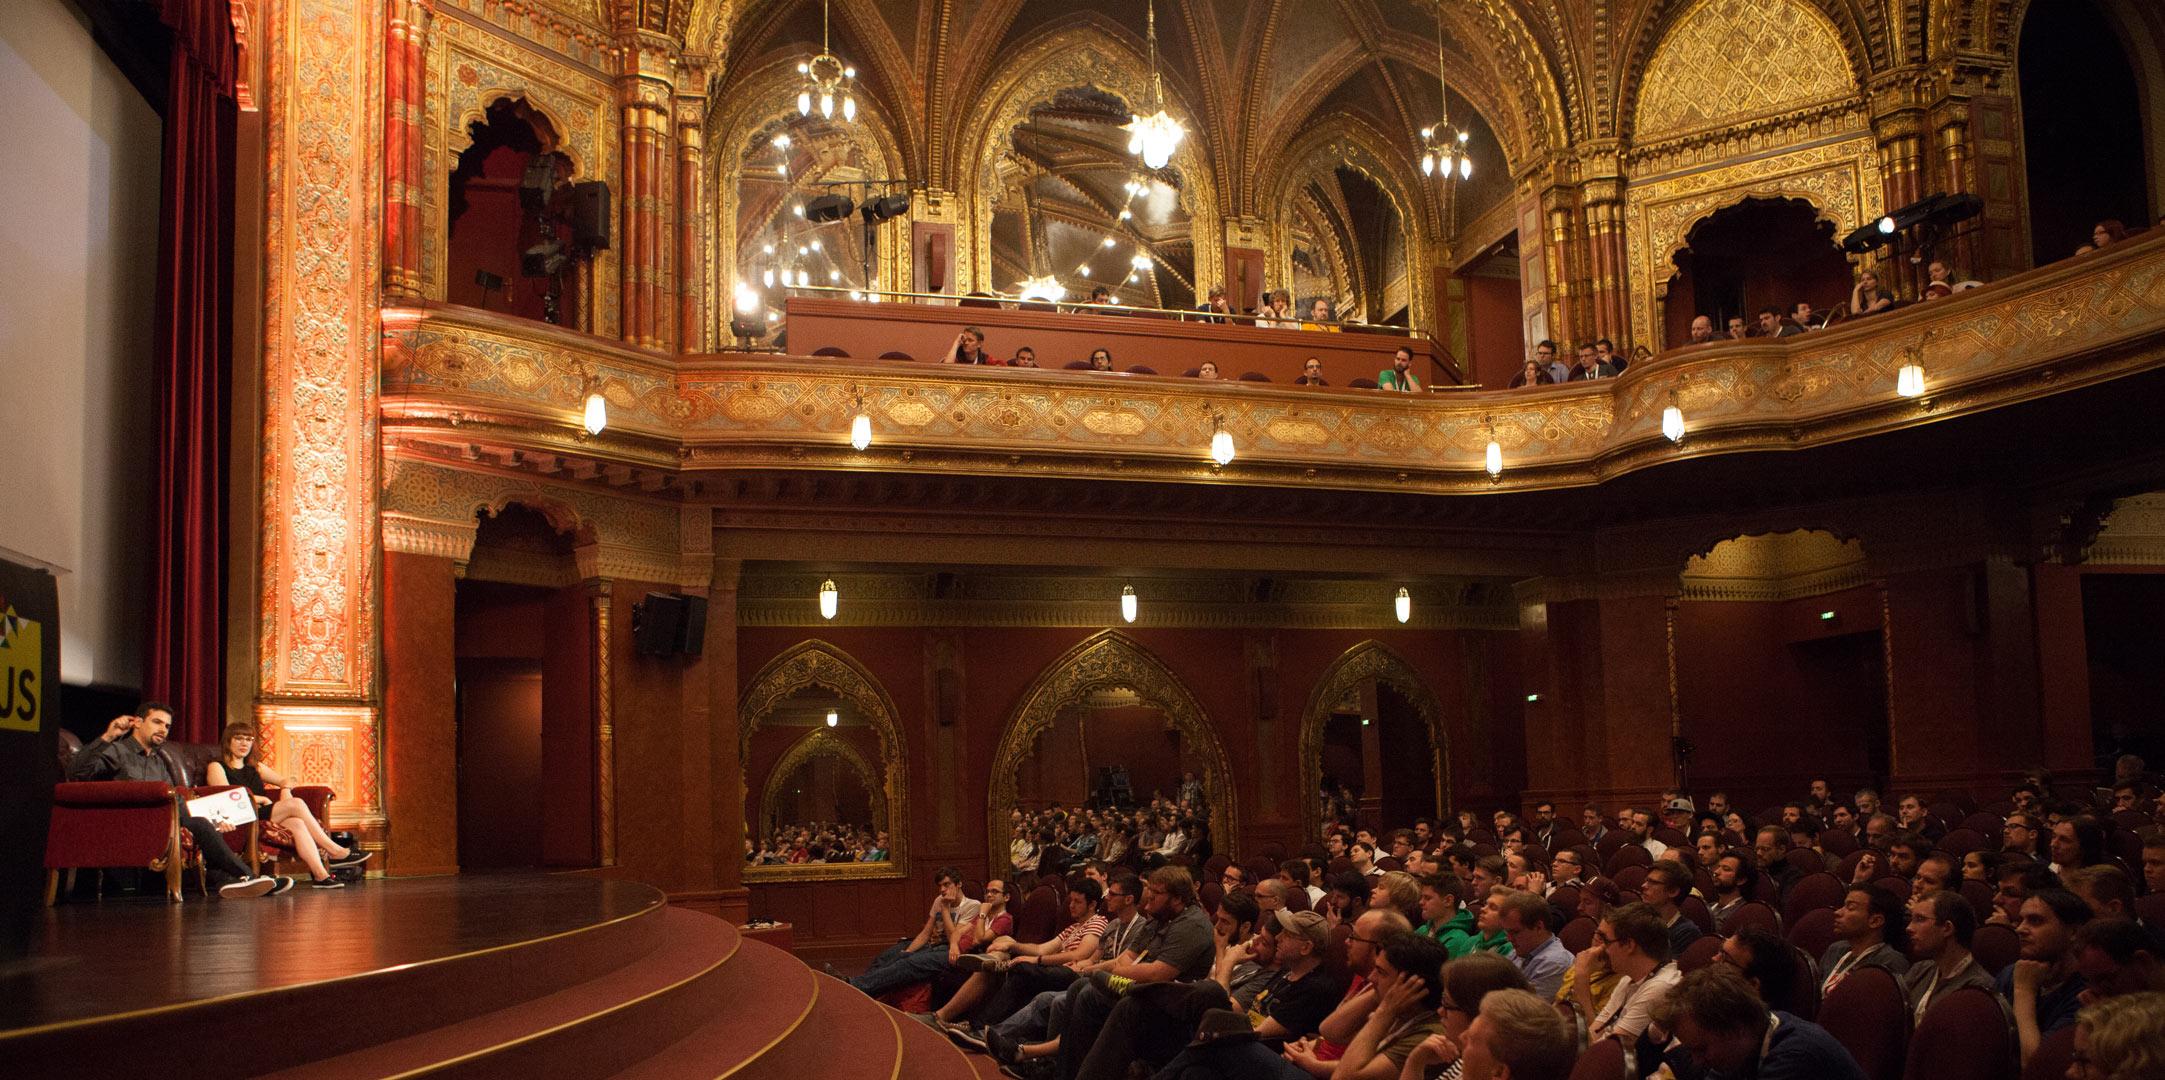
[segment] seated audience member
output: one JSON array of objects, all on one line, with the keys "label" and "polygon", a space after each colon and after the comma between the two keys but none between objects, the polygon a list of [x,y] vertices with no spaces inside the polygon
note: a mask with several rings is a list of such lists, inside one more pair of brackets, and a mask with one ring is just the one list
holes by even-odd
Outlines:
[{"label": "seated audience member", "polygon": [[1447,996],[1445,970],[1447,955],[1439,944],[1406,931],[1389,935],[1378,949],[1370,975],[1379,1001],[1331,1071],[1334,1080],[1396,1080],[1415,1051],[1432,1036],[1448,1033],[1438,1008]]},{"label": "seated audience member", "polygon": [[1943,890],[1914,898],[1909,905],[1908,923],[1909,955],[1915,962],[1902,977],[1913,1023],[1921,1022],[1933,999],[1967,985],[1996,991],[1995,978],[1975,962],[1969,947],[1978,921],[1974,910],[1960,894]]},{"label": "seated audience member", "polygon": [[2023,1061],[2027,1061],[2045,1036],[2071,1023],[2087,984],[2076,969],[2072,939],[2091,918],[2090,909],[2078,896],[2057,887],[2039,890],[2022,903],[2016,932],[2020,941],[2019,958],[1997,975],[1997,989],[2012,1004]]},{"label": "seated audience member", "polygon": [[1595,344],[1598,358],[1602,362],[1610,365],[1619,374],[1626,370],[1628,364],[1626,360],[1621,354],[1617,353],[1611,340],[1605,337],[1596,339]]},{"label": "seated audience member", "polygon": [[1583,884],[1584,858],[1577,850],[1561,849],[1552,857],[1548,875],[1533,875],[1529,880],[1529,888],[1545,896],[1553,895],[1557,889],[1568,886],[1577,887]]},{"label": "seated audience member", "polygon": [[1403,871],[1387,871],[1374,878],[1369,901],[1369,908],[1391,908],[1411,920],[1421,915],[1420,886],[1413,876]]},{"label": "seated audience member", "polygon": [[[1632,809],[1620,814],[1620,820],[1628,813],[1628,831],[1634,841],[1646,849],[1653,859],[1659,860],[1665,857],[1668,849],[1666,844],[1652,835],[1655,827],[1653,815],[1650,811],[1639,809]],[[1688,805],[1684,812],[1689,813]]]},{"label": "seated audience member", "polygon": [[2057,821],[2052,825],[2048,844],[2052,871],[2063,875],[2073,869],[2095,865],[2105,858],[2105,832],[2096,819],[2086,816],[2075,816]]},{"label": "seated audience member", "polygon": [[1309,321],[1302,324],[1302,329],[1311,331],[1340,332],[1343,328],[1336,324],[1336,317],[1332,301],[1326,298],[1318,297],[1313,301],[1309,315]]},{"label": "seated audience member", "polygon": [[1567,1080],[1576,1057],[1572,1034],[1564,1019],[1530,992],[1518,990],[1493,991],[1478,1004],[1479,1014],[1464,1031],[1457,1080]]},{"label": "seated audience member", "polygon": [[1326,895],[1322,912],[1333,927],[1352,922],[1369,909],[1369,899],[1373,890],[1372,877],[1356,870],[1333,874],[1328,880]]},{"label": "seated audience member", "polygon": [[1491,889],[1508,883],[1510,868],[1506,857],[1497,855],[1477,856],[1465,877],[1468,890],[1467,903],[1477,908],[1479,901],[1485,899]]},{"label": "seated audience member", "polygon": [[2027,858],[2039,858],[2042,854],[2039,847],[2042,838],[2037,817],[2029,812],[2018,810],[2008,814],[2003,824],[2002,842],[2001,849],[2003,853],[2021,855]]},{"label": "seated audience member", "polygon": [[1694,345],[1701,345],[1710,343],[1717,339],[1713,322],[1708,316],[1698,315],[1693,318],[1689,328],[1689,338],[1687,344]]},{"label": "seated audience member", "polygon": [[1833,931],[1840,938],[1830,946],[1820,960],[1823,994],[1832,991],[1849,973],[1862,968],[1877,967],[1886,969],[1899,980],[1907,971],[1910,963],[1904,953],[1907,918],[1894,894],[1871,883],[1850,885],[1842,906],[1836,909]]},{"label": "seated audience member", "polygon": [[1742,905],[1749,901],[1749,893],[1756,880],[1757,872],[1748,856],[1739,850],[1720,854],[1711,864],[1712,895],[1707,898],[1709,911],[1715,922],[1717,934],[1731,933],[1729,924]]},{"label": "seated audience member", "polygon": [[2083,1008],[2077,1016],[2073,1065],[2067,1075],[2073,1080],[2144,1080],[2165,1075],[2165,993],[2148,993],[2107,999]]},{"label": "seated audience member", "polygon": [[1266,909],[1247,894],[1228,894],[1220,903],[1218,912],[1213,916],[1214,945],[1217,951],[1210,978],[1225,988],[1233,1004],[1245,1011],[1277,972],[1276,938],[1280,924],[1275,913],[1284,908]]},{"label": "seated audience member", "polygon": [[[69,781],[142,781],[177,786],[184,778],[171,775],[161,748],[166,743],[173,717],[170,707],[160,702],[145,702],[137,715],[115,717],[99,737],[77,749],[65,772]],[[233,826],[219,827],[206,819],[183,813],[178,826],[193,837],[207,876],[222,898],[250,898],[289,891],[295,884],[291,877],[255,875],[236,855],[221,834]]]},{"label": "seated audience member", "polygon": [[1530,358],[1523,365],[1521,371],[1514,376],[1509,384],[1509,388],[1518,388],[1531,385],[1550,385],[1554,382],[1545,366]]},{"label": "seated audience member", "polygon": [[1816,322],[1812,306],[1808,301],[1799,301],[1794,304],[1789,317],[1782,326],[1777,336],[1786,337],[1805,333],[1815,328]]},{"label": "seated audience member", "polygon": [[[1281,879],[1275,877],[1265,879],[1257,883],[1252,893],[1262,914],[1268,916],[1279,910],[1311,910],[1313,906],[1309,901],[1304,890],[1296,890],[1284,884]],[[1291,902],[1297,893],[1299,902]]]},{"label": "seated audience member", "polygon": [[1033,347],[1021,346],[1016,349],[1015,355],[1008,361],[1008,367],[1035,368],[1040,367]]},{"label": "seated audience member", "polygon": [[1558,348],[1555,342],[1544,339],[1536,344],[1532,353],[1532,360],[1547,373],[1549,383],[1561,383],[1569,379],[1569,364],[1558,355]]},{"label": "seated audience member", "polygon": [[1258,1034],[1267,1040],[1283,1041],[1310,1037],[1346,994],[1347,980],[1333,974],[1325,962],[1331,941],[1328,926],[1313,912],[1280,912],[1277,916],[1277,967],[1260,991],[1254,995],[1248,1015]]},{"label": "seated audience member", "polygon": [[2004,861],[2000,853],[1981,849],[1965,853],[1962,860],[1961,873],[1963,881],[1977,881],[1990,886],[1995,882],[1997,872]]},{"label": "seated audience member", "polygon": [[1115,304],[1116,302],[1109,287],[1101,284],[1093,286],[1085,304],[1102,306]]},{"label": "seated audience member", "polygon": [[1741,315],[1727,317],[1725,339],[1739,341],[1748,339],[1751,335],[1747,320]]},{"label": "seated audience member", "polygon": [[[221,756],[205,765],[206,786],[239,785],[248,791],[264,830],[276,830],[278,839],[291,848],[310,873],[314,888],[341,888],[344,884],[330,871],[365,864],[371,853],[355,852],[335,842],[313,816],[307,805],[291,794],[291,782],[270,767],[253,761],[257,734],[252,723],[228,723],[221,737]],[[268,796],[267,785],[281,788],[281,796],[274,801]]]},{"label": "seated audience member", "polygon": [[1229,321],[1226,317],[1233,313],[1224,288],[1220,286],[1213,286],[1208,291],[1205,303],[1197,306],[1196,311],[1205,313],[1205,318],[1198,321],[1221,324]]},{"label": "seated audience member", "polygon": [[1680,956],[1686,947],[1703,935],[1696,922],[1684,915],[1679,905],[1681,901],[1692,889],[1692,873],[1680,862],[1668,858],[1654,862],[1640,888],[1640,899],[1661,917],[1670,940],[1670,956]]},{"label": "seated audience member", "polygon": [[2091,245],[2094,249],[2101,249],[2125,240],[2129,235],[2124,224],[2119,219],[2106,219],[2098,223],[2093,229]]},{"label": "seated audience member", "polygon": [[961,330],[943,358],[944,363],[987,365],[996,365],[1001,363],[989,355],[984,348],[985,335],[979,328],[972,326]]},{"label": "seated audience member", "polygon": [[1088,358],[1090,370],[1095,371],[1114,371],[1114,363],[1109,351],[1103,348],[1097,348],[1092,350]]},{"label": "seated audience member", "polygon": [[[1806,872],[1790,859],[1792,848],[1791,836],[1784,826],[1762,826],[1755,834],[1753,852],[1760,874],[1775,878],[1780,896],[1785,896],[1789,887]],[[1818,855],[1805,847],[1802,852],[1816,861]]]},{"label": "seated audience member", "polygon": [[1423,920],[1413,932],[1444,945],[1453,960],[1473,951],[1476,918],[1473,912],[1464,908],[1459,898],[1466,890],[1460,879],[1449,873],[1438,873],[1419,880],[1419,909]]},{"label": "seated audience member", "polygon": [[1504,890],[1492,895],[1489,902],[1497,908],[1497,921],[1509,939],[1512,958],[1537,994],[1546,1000],[1554,998],[1573,963],[1572,954],[1549,929],[1550,908],[1546,900],[1531,891]]},{"label": "seated audience member", "polygon": [[1302,890],[1307,894],[1310,908],[1319,908],[1326,894],[1325,890],[1313,883],[1314,868],[1306,858],[1287,859],[1279,865],[1279,879],[1289,887]]},{"label": "seated audience member", "polygon": [[1418,392],[1423,388],[1419,379],[1411,369],[1413,357],[1411,348],[1403,345],[1394,350],[1392,366],[1378,373],[1377,379],[1378,389],[1408,392]]},{"label": "seated audience member", "polygon": [[993,941],[1009,935],[1012,929],[1013,917],[1006,909],[1008,888],[1004,880],[994,879],[986,883],[976,916],[963,925],[963,932],[951,938],[948,944],[948,962],[953,965],[966,953],[981,952]]},{"label": "seated audience member", "polygon": [[1077,976],[1071,965],[1097,956],[1108,925],[1106,917],[1096,913],[1102,891],[1098,881],[1081,876],[1067,886],[1067,912],[1071,923],[1049,941],[1029,944],[1004,935],[991,940],[986,952],[960,956],[955,965],[973,974],[936,1013],[918,1015],[977,1049],[984,1049],[983,1037],[968,1020],[989,1013],[989,1023],[1003,1019],[1039,992],[1063,987]]},{"label": "seated audience member", "polygon": [[1953,859],[1944,853],[1935,851],[1918,861],[1912,881],[1912,897],[1919,896],[1930,892],[1957,886],[1959,872]]},{"label": "seated audience member", "polygon": [[2072,945],[2076,970],[2087,985],[2082,998],[2086,1004],[2109,997],[2165,991],[2165,943],[2154,928],[2146,927],[2129,917],[2095,918],[2076,933]]},{"label": "seated audience member", "polygon": [[1276,293],[1267,290],[1261,294],[1253,313],[1256,318],[1255,326],[1259,328],[1277,328],[1281,326],[1280,318],[1291,313],[1280,309]]},{"label": "seated audience member", "polygon": [[[1594,944],[1574,960],[1574,1007],[1587,1016],[1590,1039],[1617,1038],[1632,1046],[1648,1033],[1654,1009],[1667,997],[1682,975],[1669,953],[1669,936],[1659,914],[1649,905],[1635,902],[1609,912],[1597,929]],[[1595,1009],[1590,989],[1597,958],[1606,960],[1608,967],[1621,976],[1606,1004]]]},{"label": "seated audience member", "polygon": [[1609,831],[1606,818],[1601,808],[1589,803],[1581,810],[1581,832],[1587,844],[1596,845]]},{"label": "seated audience member", "polygon": [[[1059,1051],[1059,1029],[1064,1025],[1069,987],[1065,985],[1039,992],[1003,1018],[1001,1014],[1022,998],[1005,993],[1020,986],[1012,981],[1003,985],[1002,994],[979,1009],[979,1016],[992,1026],[984,1029],[985,1050],[1004,1065],[1047,1059]],[[1150,921],[1141,916],[1138,901],[1143,887],[1139,878],[1130,872],[1120,871],[1108,881],[1103,899],[1107,924],[1096,955],[1067,965],[1074,975],[1066,977],[1069,982],[1130,953],[1130,948]],[[1034,973],[1023,976],[1026,980],[1041,977],[1056,981],[1063,976]]]},{"label": "seated audience member", "polygon": [[1986,920],[2013,927],[2019,926],[2021,905],[2032,895],[2040,891],[2059,887],[2059,877],[2039,863],[2011,860],[2001,866],[1995,877],[1994,911]]},{"label": "seated audience member", "polygon": [[[1851,316],[1868,315],[1882,311],[1892,306],[1894,298],[1882,290],[1877,274],[1868,269],[1860,271],[1857,282],[1853,287],[1850,305]],[[1859,806],[1860,813],[1869,813],[1864,808]]]},{"label": "seated audience member", "polygon": [[1886,847],[1886,861],[1883,876],[1907,880],[1912,879],[1921,864],[1923,857],[1931,851],[1929,843],[1910,833],[1896,832]]},{"label": "seated audience member", "polygon": [[1229,863],[1221,873],[1220,882],[1221,886],[1228,895],[1233,893],[1247,890],[1249,885],[1245,878],[1246,872],[1238,863]]},{"label": "seated audience member", "polygon": [[1724,939],[1714,962],[1735,968],[1768,1008],[1795,1013],[1803,1001],[1808,984],[1808,970],[1798,962],[1797,953],[1779,934],[1767,928],[1754,925]]},{"label": "seated audience member", "polygon": [[970,930],[978,918],[980,903],[964,895],[958,870],[944,866],[935,873],[937,893],[922,927],[912,938],[894,944],[877,956],[863,973],[846,981],[861,991],[874,997],[928,979],[950,964],[949,946]]},{"label": "seated audience member", "polygon": [[[1151,872],[1144,889],[1142,908],[1151,921],[1122,955],[1094,970],[1091,979],[1070,983],[1066,1018],[1058,1050],[1061,1074],[1070,1078],[1080,1073],[1096,1049],[1099,1032],[1122,999],[1134,985],[1198,980],[1208,976],[1215,955],[1211,922],[1198,902],[1193,879],[1185,867],[1165,866]],[[1109,1040],[1105,1053],[1126,1059],[1130,1050]]]},{"label": "seated audience member", "polygon": [[1578,349],[1578,363],[1572,368],[1571,377],[1572,381],[1582,381],[1615,377],[1619,373],[1613,365],[1602,358],[1593,344],[1586,344]]},{"label": "seated audience member", "polygon": [[1953,292],[1953,273],[1948,263],[1942,259],[1935,258],[1929,262],[1927,271],[1928,281],[1921,294],[1923,300],[1932,300],[1950,297]]},{"label": "seated audience member", "polygon": [[1777,338],[1782,336],[1783,320],[1779,307],[1769,306],[1759,310],[1753,336],[1763,338]]},{"label": "seated audience member", "polygon": [[1771,1009],[1736,972],[1718,964],[1683,977],[1664,1002],[1656,1018],[1663,1029],[1672,1032],[1681,1050],[1706,1076],[1726,1078],[1773,1077],[1810,1077],[1816,1080],[1865,1080],[1865,1074],[1849,1051],[1825,1029],[1794,1015]]},{"label": "seated audience member", "polygon": [[1920,796],[1911,793],[1898,800],[1896,815],[1900,827],[1907,832],[1921,837],[1926,840],[1935,842],[1945,835],[1946,830],[1942,824],[1928,812]]},{"label": "seated audience member", "polygon": [[2141,853],[2141,864],[2146,894],[2165,893],[2165,829],[2151,833],[2144,841]]},{"label": "seated audience member", "polygon": [[1200,364],[1196,374],[1196,378],[1207,380],[1216,380],[1220,378],[1216,362],[1206,360]]},{"label": "seated audience member", "polygon": [[1303,364],[1302,373],[1295,381],[1296,385],[1315,386],[1326,386],[1330,385],[1323,377],[1321,360],[1312,356],[1306,359]]},{"label": "seated audience member", "polygon": [[[1480,874],[1484,885],[1476,889],[1469,881],[1469,894],[1480,901],[1478,905],[1469,903],[1468,908],[1473,914],[1476,934],[1469,943],[1470,952],[1492,953],[1510,958],[1514,953],[1500,910],[1495,901],[1496,893],[1513,891],[1511,887],[1497,883],[1486,874]],[[1486,862],[1496,857],[1485,857],[1482,861]]]},{"label": "seated audience member", "polygon": [[1395,934],[1411,931],[1403,916],[1389,909],[1365,912],[1353,924],[1353,930],[1345,943],[1345,973],[1350,977],[1340,1000],[1318,1027],[1315,1038],[1286,1044],[1286,1058],[1309,1075],[1326,1078],[1381,999],[1371,980],[1380,944]]}]

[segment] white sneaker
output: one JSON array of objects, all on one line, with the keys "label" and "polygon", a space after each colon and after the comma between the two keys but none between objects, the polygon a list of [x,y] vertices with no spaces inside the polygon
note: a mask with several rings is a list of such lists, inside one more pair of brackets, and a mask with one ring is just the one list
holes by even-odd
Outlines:
[{"label": "white sneaker", "polygon": [[222,898],[233,899],[261,897],[271,892],[278,884],[273,878],[262,876],[232,881],[220,886],[218,892]]}]

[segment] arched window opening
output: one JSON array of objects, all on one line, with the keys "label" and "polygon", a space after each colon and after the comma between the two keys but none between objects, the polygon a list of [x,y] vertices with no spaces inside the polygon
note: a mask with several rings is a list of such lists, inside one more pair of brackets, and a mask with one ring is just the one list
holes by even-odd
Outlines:
[{"label": "arched window opening", "polygon": [[560,325],[576,325],[582,274],[572,227],[571,161],[558,150],[559,137],[550,121],[522,100],[499,99],[470,127],[471,145],[460,154],[449,181],[446,300]]},{"label": "arched window opening", "polygon": [[[868,183],[885,179],[858,126],[846,125],[819,115],[800,116],[793,111],[764,125],[741,149],[735,193],[738,201],[736,244],[738,277],[728,298],[737,336],[755,341],[767,340],[782,327],[786,302],[793,288],[865,289],[877,283],[878,233],[856,209],[874,196],[899,193],[899,188]],[[837,218],[819,213],[821,199],[835,196],[848,200],[853,213]]]},{"label": "arched window opening", "polygon": [[2101,221],[2116,220],[2132,231],[2152,221],[2139,80],[2113,24],[2093,0],[2031,3],[2019,37],[2018,70],[2033,260],[2038,266],[2064,258],[2092,243],[2094,227]]},{"label": "arched window opening", "polygon": [[1759,310],[1772,306],[1787,315],[1801,301],[1823,314],[1848,302],[1852,280],[1850,265],[1834,239],[1832,223],[1820,219],[1808,203],[1790,199],[1746,199],[1698,221],[1687,235],[1687,246],[1672,258],[1677,272],[1670,280],[1665,301],[1664,340],[1669,348],[1689,342],[1693,317],[1703,315],[1712,320],[1717,338],[1727,331],[1729,320],[1739,318],[1750,328]]}]

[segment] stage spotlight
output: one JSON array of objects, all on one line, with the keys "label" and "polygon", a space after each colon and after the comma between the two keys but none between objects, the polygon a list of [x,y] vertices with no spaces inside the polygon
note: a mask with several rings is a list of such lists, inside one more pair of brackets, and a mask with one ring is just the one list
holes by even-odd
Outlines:
[{"label": "stage spotlight", "polygon": [[849,216],[855,210],[855,203],[845,195],[828,195],[809,200],[804,207],[804,216],[807,221],[815,223],[827,223],[839,221]]},{"label": "stage spotlight", "polygon": [[1867,253],[1893,241],[1900,234],[1914,230],[1924,230],[1931,234],[1924,242],[1929,243],[1943,230],[1981,214],[1984,205],[1981,197],[1969,193],[1956,194],[1936,193],[1855,229],[1843,239],[1842,246],[1845,251],[1855,254]]},{"label": "stage spotlight", "polygon": [[859,213],[866,222],[874,224],[883,223],[908,212],[911,204],[908,194],[897,194],[877,197],[870,199],[861,206]]}]

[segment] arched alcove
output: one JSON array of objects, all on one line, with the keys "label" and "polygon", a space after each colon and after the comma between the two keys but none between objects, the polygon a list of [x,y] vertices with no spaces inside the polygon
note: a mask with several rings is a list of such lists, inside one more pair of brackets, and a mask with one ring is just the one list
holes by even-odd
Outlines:
[{"label": "arched alcove", "polygon": [[[1309,806],[1325,782],[1327,758],[1342,761],[1345,769],[1359,766],[1366,753],[1356,745],[1364,738],[1363,721],[1375,726],[1383,764],[1397,763],[1398,768],[1381,771],[1382,792],[1362,792],[1366,801],[1380,808],[1379,821],[1399,825],[1421,815],[1443,816],[1451,794],[1448,747],[1440,700],[1404,657],[1379,641],[1369,640],[1354,645],[1332,662],[1317,682],[1302,713],[1299,748],[1302,800]],[[1360,778],[1332,776],[1349,787],[1361,788]],[[1318,824],[1309,814],[1304,829],[1314,830]],[[1373,702],[1374,716],[1365,710]]]},{"label": "arched alcove", "polygon": [[[867,669],[844,650],[820,639],[809,639],[788,648],[767,663],[748,681],[738,703],[741,789],[748,802],[747,828],[757,828],[779,780],[776,776],[824,745],[843,755],[854,754],[870,762],[876,786],[868,794],[873,829],[887,833],[891,842],[886,861],[745,867],[746,880],[766,880],[895,877],[904,874],[908,839],[907,760],[898,711],[885,689]],[[830,710],[837,714],[834,727],[819,727],[817,717]],[[823,738],[826,742],[805,744],[806,738]],[[797,734],[809,727],[811,736]]]},{"label": "arched alcove", "polygon": [[[1671,656],[1680,734],[1693,750],[1685,770],[1691,788],[1727,791],[1736,805],[1762,807],[1793,797],[1810,771],[1841,784],[1878,783],[1892,770],[1884,586],[1871,575],[1862,543],[1819,528],[1797,530],[1730,537],[1689,558],[1681,571],[1671,630]],[[1812,732],[1809,748],[1797,745],[1796,732]]]},{"label": "arched alcove", "polygon": [[578,276],[568,258],[549,263],[524,257],[530,249],[552,243],[568,247],[572,239],[569,229],[549,211],[563,211],[573,167],[551,119],[523,99],[498,98],[469,126],[470,144],[458,155],[448,183],[446,300],[532,319],[564,323],[580,308],[574,295]]},{"label": "arched alcove", "polygon": [[1834,236],[1834,225],[1806,201],[1792,198],[1745,198],[1698,220],[1687,233],[1685,247],[1671,256],[1676,275],[1670,279],[1666,294],[1664,342],[1671,347],[1686,342],[1691,321],[1697,314],[1712,318],[1718,335],[1725,331],[1727,318],[1741,316],[1749,327],[1758,311],[1771,306],[1786,314],[1799,302],[1808,302],[1818,311],[1847,301],[1852,271]]},{"label": "arched alcove", "polygon": [[2146,147],[2144,105],[2147,95],[2152,113],[2165,113],[2154,101],[2165,89],[2154,82],[2146,86],[2130,56],[2127,30],[2096,0],[2059,0],[2028,5],[2019,36],[2017,67],[2033,261],[2040,265],[2067,257],[2092,241],[2093,226],[2110,218],[2134,229],[2152,223],[2159,208],[2152,200],[2158,182],[2146,176],[2146,163],[2158,156],[2158,147]]},{"label": "arched alcove", "polygon": [[1119,707],[1155,710],[1162,723],[1176,733],[1184,754],[1202,765],[1201,780],[1209,807],[1210,833],[1216,853],[1233,854],[1238,833],[1236,795],[1229,759],[1213,725],[1185,684],[1154,654],[1124,634],[1109,629],[1089,637],[1047,666],[1022,696],[1002,733],[994,758],[987,810],[988,851],[993,868],[1006,867],[1012,839],[1010,816],[1021,795],[1019,778],[1048,733],[1054,730],[1063,713],[1080,706],[1091,706],[1109,691],[1117,695]]}]

